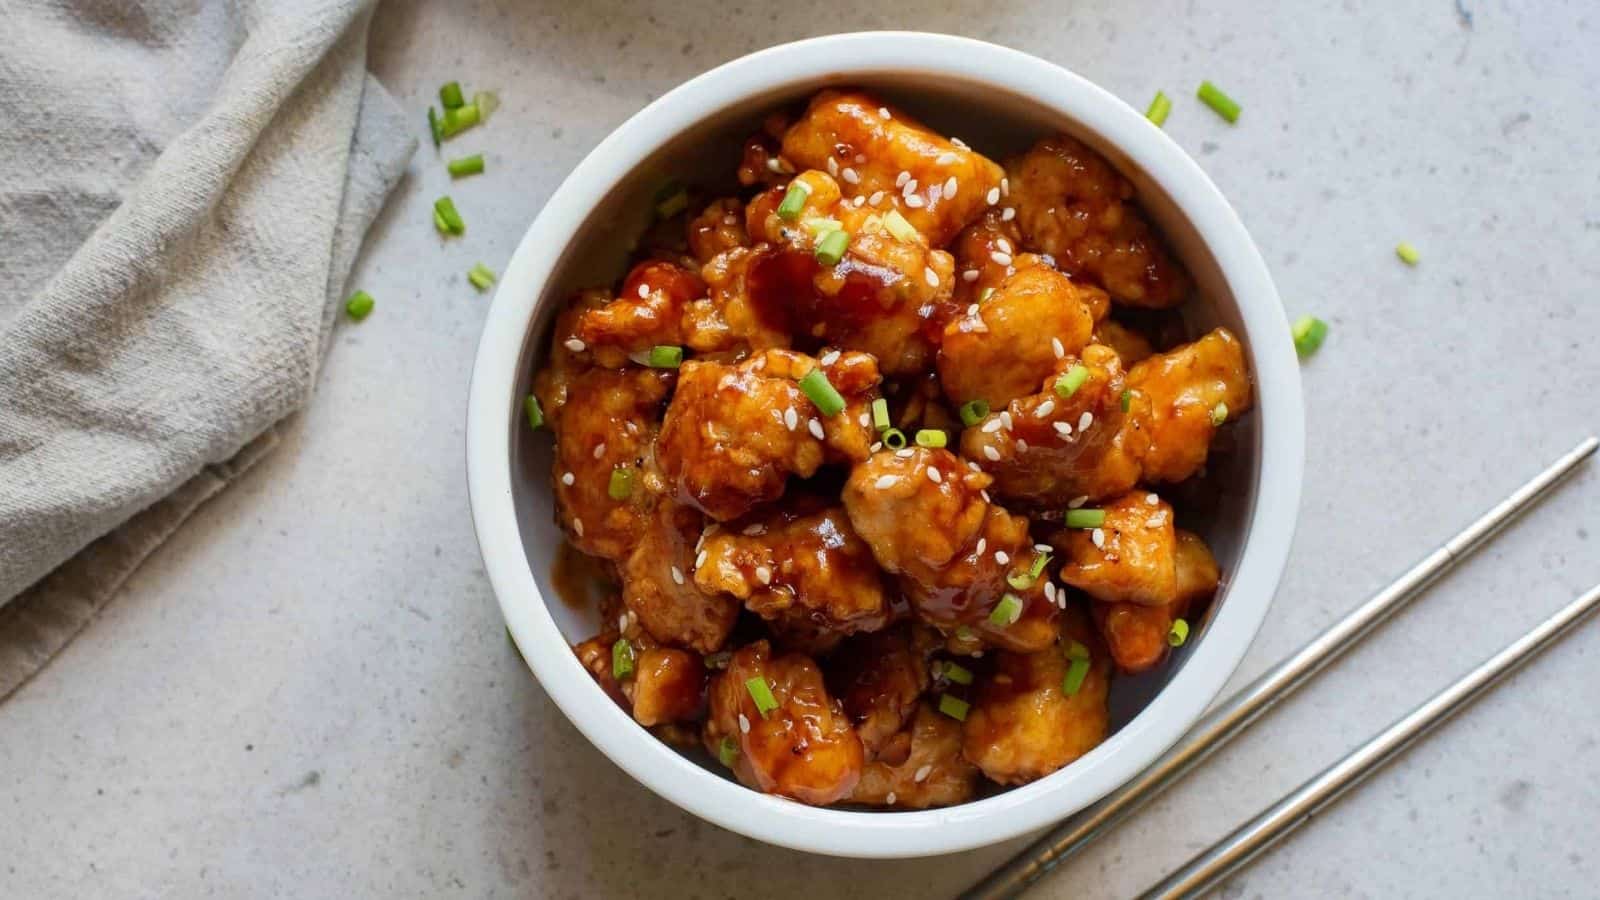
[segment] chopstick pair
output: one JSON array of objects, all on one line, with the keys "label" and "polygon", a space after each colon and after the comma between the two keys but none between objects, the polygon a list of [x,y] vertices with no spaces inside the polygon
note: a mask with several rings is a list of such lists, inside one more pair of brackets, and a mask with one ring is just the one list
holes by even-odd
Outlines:
[{"label": "chopstick pair", "polygon": [[[1127,784],[1057,827],[961,895],[962,900],[996,900],[1015,897],[1054,867],[1087,847],[1183,776],[1402,607],[1545,496],[1600,446],[1600,439],[1589,437],[1332,626],[1207,714],[1174,747]],[[1146,896],[1179,896],[1195,893],[1215,884],[1355,783],[1571,627],[1600,602],[1599,587],[1573,603],[1374,739],[1306,784],[1165,879]]]}]

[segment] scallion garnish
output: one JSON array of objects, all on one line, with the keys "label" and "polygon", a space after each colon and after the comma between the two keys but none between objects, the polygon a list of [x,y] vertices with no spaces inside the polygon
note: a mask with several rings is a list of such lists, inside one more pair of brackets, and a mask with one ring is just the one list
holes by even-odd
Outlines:
[{"label": "scallion garnish", "polygon": [[1225,120],[1231,124],[1237,122],[1241,109],[1240,105],[1214,84],[1207,80],[1202,82],[1197,91],[1197,97],[1204,103]]},{"label": "scallion garnish", "polygon": [[646,364],[653,368],[678,368],[682,363],[684,356],[683,348],[679,346],[667,345],[657,345],[650,349],[646,357]]},{"label": "scallion garnish", "polygon": [[1169,115],[1172,105],[1171,101],[1162,91],[1158,90],[1147,109],[1146,118],[1158,127],[1163,126]]},{"label": "scallion garnish", "polygon": [[633,647],[627,639],[620,638],[612,645],[612,673],[615,680],[622,680],[632,675],[635,667],[635,655]]},{"label": "scallion garnish", "polygon": [[970,708],[970,703],[948,694],[941,694],[938,707],[940,712],[958,721],[964,721]]},{"label": "scallion garnish", "polygon": [[1063,679],[1062,691],[1065,696],[1073,696],[1080,690],[1091,666],[1091,662],[1088,657],[1071,659],[1068,669]]},{"label": "scallion garnish", "polygon": [[460,235],[464,233],[464,221],[455,207],[452,200],[448,195],[437,199],[434,205],[436,226],[443,225],[443,231],[450,235]]},{"label": "scallion garnish", "polygon": [[1309,358],[1320,348],[1328,332],[1328,324],[1314,316],[1301,316],[1291,328],[1297,354],[1301,359]]},{"label": "scallion garnish", "polygon": [[541,405],[535,395],[530,394],[525,398],[524,405],[526,417],[531,429],[538,430],[544,425],[545,420]]},{"label": "scallion garnish", "polygon": [[1120,408],[1125,413],[1130,411],[1131,407],[1131,400],[1132,392],[1128,389],[1124,389],[1121,393],[1119,398]]},{"label": "scallion garnish", "polygon": [[1395,251],[1398,258],[1408,265],[1413,266],[1417,265],[1420,260],[1420,254],[1416,247],[1408,242],[1402,242],[1396,246]]},{"label": "scallion garnish", "polygon": [[632,494],[638,470],[631,466],[624,466],[613,469],[610,475],[608,486],[608,496],[615,501],[623,501],[628,499]]},{"label": "scallion garnish", "polygon": [[990,408],[987,402],[981,399],[975,399],[967,402],[960,407],[959,414],[964,425],[970,427],[976,425],[989,415]]},{"label": "scallion garnish", "polygon": [[439,90],[440,102],[446,110],[458,108],[464,105],[463,93],[459,82],[453,81],[442,86]]},{"label": "scallion garnish", "polygon": [[824,416],[833,416],[844,410],[845,404],[844,400],[828,379],[821,366],[816,366],[798,381],[800,388]]},{"label": "scallion garnish", "polygon": [[434,146],[438,149],[443,138],[443,122],[434,108],[430,106],[428,112],[428,119],[430,132]]},{"label": "scallion garnish", "polygon": [[777,216],[787,221],[795,221],[803,209],[811,190],[803,181],[793,181],[790,185],[782,201],[777,209]]},{"label": "scallion garnish", "polygon": [[719,744],[718,755],[719,760],[725,767],[732,768],[737,760],[739,752],[738,744],[732,736],[725,736]]},{"label": "scallion garnish", "polygon": [[482,153],[447,161],[447,169],[452,178],[457,178],[482,173],[484,169],[484,159]]},{"label": "scallion garnish", "polygon": [[1042,573],[1051,558],[1048,553],[1039,552],[1030,566],[1028,570],[1030,577],[1037,579]]},{"label": "scallion garnish", "polygon": [[1104,509],[1092,508],[1067,509],[1065,516],[1065,524],[1067,528],[1090,529],[1100,527],[1104,525],[1106,514]]},{"label": "scallion garnish", "polygon": [[897,239],[906,242],[914,242],[918,237],[918,232],[898,210],[892,209],[883,216],[884,227]]},{"label": "scallion garnish", "polygon": [[453,109],[446,109],[443,115],[442,130],[442,137],[448,139],[478,124],[481,118],[479,107],[474,104],[466,104]]},{"label": "scallion garnish", "polygon": [[436,209],[433,214],[433,220],[437,231],[442,235],[451,237],[452,233],[449,224]]},{"label": "scallion garnish", "polygon": [[1006,576],[1006,580],[1009,586],[1016,590],[1025,590],[1031,586],[1035,581],[1035,577],[1030,575],[1025,569],[1021,571],[1013,571]]},{"label": "scallion garnish", "polygon": [[345,310],[348,316],[353,320],[358,322],[364,320],[372,311],[375,305],[375,300],[370,294],[363,290],[358,290],[347,299]]},{"label": "scallion garnish", "polygon": [[1070,660],[1075,660],[1082,659],[1086,660],[1090,658],[1089,650],[1087,646],[1081,642],[1075,639],[1069,639],[1064,649],[1065,656]]},{"label": "scallion garnish", "polygon": [[981,303],[985,302],[991,297],[995,291],[995,287],[985,287],[980,294],[979,299],[980,304]]},{"label": "scallion garnish", "polygon": [[1070,398],[1087,380],[1089,376],[1089,370],[1081,364],[1075,364],[1072,368],[1058,378],[1054,386],[1055,393],[1062,399]]},{"label": "scallion garnish", "polygon": [[947,445],[947,436],[944,431],[936,429],[919,429],[914,436],[915,443],[919,446],[933,449],[942,448]]},{"label": "scallion garnish", "polygon": [[802,225],[816,238],[820,238],[831,232],[842,229],[841,223],[836,219],[820,217],[813,217],[803,221]]},{"label": "scallion garnish", "polygon": [[987,619],[991,624],[1003,628],[1015,623],[1020,617],[1023,610],[1023,602],[1014,594],[1007,592],[996,605]]},{"label": "scallion garnish", "polygon": [[496,279],[495,273],[480,262],[475,264],[467,273],[468,281],[480,291],[486,291],[495,283]]},{"label": "scallion garnish", "polygon": [[971,671],[953,661],[947,661],[942,665],[941,674],[945,679],[953,683],[968,685],[973,682],[974,677]]},{"label": "scallion garnish", "polygon": [[872,401],[871,408],[871,413],[873,426],[876,430],[881,431],[888,429],[891,425],[887,402],[885,398],[879,398]]},{"label": "scallion garnish", "polygon": [[481,123],[487,123],[493,113],[500,106],[498,95],[491,91],[479,91],[474,93],[471,103],[478,108]]},{"label": "scallion garnish", "polygon": [[849,244],[850,236],[848,232],[839,229],[830,231],[817,242],[814,253],[817,261],[824,265],[831,266],[837,264],[844,256]]},{"label": "scallion garnish", "polygon": [[1225,402],[1219,401],[1212,409],[1210,415],[1210,421],[1215,426],[1221,426],[1227,419],[1229,411]]},{"label": "scallion garnish", "polygon": [[762,718],[766,718],[770,712],[777,709],[778,704],[767,682],[764,677],[758,676],[746,680],[745,685]]},{"label": "scallion garnish", "polygon": [[1168,645],[1175,648],[1183,646],[1189,635],[1189,626],[1185,619],[1180,618],[1174,620],[1168,632],[1167,639]]},{"label": "scallion garnish", "polygon": [[658,217],[662,219],[669,219],[686,209],[688,205],[688,194],[686,188],[680,185],[669,185],[673,189],[663,197],[658,198],[655,207]]},{"label": "scallion garnish", "polygon": [[897,428],[892,427],[882,432],[881,439],[885,446],[892,450],[897,450],[902,449],[907,446],[907,439],[904,433]]}]

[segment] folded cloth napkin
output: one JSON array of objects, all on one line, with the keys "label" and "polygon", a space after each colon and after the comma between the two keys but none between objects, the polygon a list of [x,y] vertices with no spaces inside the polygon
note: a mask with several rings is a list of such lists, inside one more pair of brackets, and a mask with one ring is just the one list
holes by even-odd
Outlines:
[{"label": "folded cloth napkin", "polygon": [[195,509],[271,449],[274,426],[308,400],[359,242],[416,148],[407,120],[364,66],[372,0],[0,0],[0,91],[13,113],[0,135],[0,699],[8,695],[80,630],[135,567]]}]

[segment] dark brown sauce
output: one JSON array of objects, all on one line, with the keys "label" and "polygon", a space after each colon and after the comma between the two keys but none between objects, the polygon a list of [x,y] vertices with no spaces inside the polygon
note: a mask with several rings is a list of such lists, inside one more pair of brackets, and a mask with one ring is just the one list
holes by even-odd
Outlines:
[{"label": "dark brown sauce", "polygon": [[565,540],[559,546],[551,568],[550,581],[557,595],[566,606],[583,611],[596,607],[599,599],[616,592],[618,588],[609,566],[605,561],[583,554]]}]

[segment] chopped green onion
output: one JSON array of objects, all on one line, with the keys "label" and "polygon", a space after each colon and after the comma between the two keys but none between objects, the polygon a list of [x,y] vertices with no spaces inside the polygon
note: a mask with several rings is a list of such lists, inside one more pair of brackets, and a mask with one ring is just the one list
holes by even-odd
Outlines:
[{"label": "chopped green onion", "polygon": [[738,745],[732,736],[725,736],[720,743],[718,750],[718,759],[725,767],[732,768],[737,760],[739,752]]},{"label": "chopped green onion", "polygon": [[614,678],[619,681],[633,675],[635,666],[635,654],[632,646],[626,638],[619,638],[612,646],[612,673]]},{"label": "chopped green onion", "polygon": [[434,205],[436,226],[443,225],[442,232],[451,235],[460,235],[464,233],[464,221],[455,207],[452,200],[448,195],[437,199]]},{"label": "chopped green onion", "polygon": [[1091,666],[1091,661],[1086,657],[1071,660],[1063,680],[1062,687],[1063,694],[1067,696],[1073,696],[1080,690]]},{"label": "chopped green onion", "polygon": [[978,399],[967,402],[960,407],[959,414],[964,425],[969,427],[977,424],[989,415],[990,408],[986,400]]},{"label": "chopped green onion", "polygon": [[1163,126],[1169,115],[1172,105],[1171,101],[1162,91],[1158,90],[1152,100],[1146,112],[1146,118],[1158,127]]},{"label": "chopped green onion", "polygon": [[474,104],[466,104],[454,109],[446,109],[443,116],[442,137],[447,139],[478,124],[481,120],[480,109]]},{"label": "chopped green onion", "polygon": [[485,169],[483,154],[474,154],[474,155],[447,161],[447,169],[452,178],[457,178],[482,173]]},{"label": "chopped green onion", "polygon": [[1065,656],[1070,660],[1089,659],[1090,655],[1088,647],[1081,642],[1075,639],[1069,639],[1065,649]]},{"label": "chopped green onion", "polygon": [[364,320],[371,312],[375,305],[374,298],[364,290],[358,290],[348,298],[345,307],[347,315],[353,320],[358,322]]},{"label": "chopped green onion", "polygon": [[964,721],[970,708],[970,703],[948,694],[941,694],[938,707],[940,712],[958,721]]},{"label": "chopped green onion", "polygon": [[770,712],[777,709],[778,705],[767,682],[764,677],[758,676],[746,680],[745,685],[762,718],[766,718]]},{"label": "chopped green onion", "polygon": [[1214,426],[1221,426],[1227,419],[1229,410],[1225,402],[1220,401],[1211,409],[1210,420]]},{"label": "chopped green onion", "polygon": [[1009,586],[1016,590],[1025,590],[1031,586],[1035,581],[1035,577],[1028,574],[1027,570],[1010,572],[1005,578]]},{"label": "chopped green onion", "polygon": [[943,664],[941,671],[944,678],[953,683],[969,685],[973,682],[974,677],[971,671],[953,661],[948,661]]},{"label": "chopped green onion", "polygon": [[436,229],[441,235],[447,236],[451,236],[452,233],[449,225],[441,214],[436,210],[434,211],[433,218]]},{"label": "chopped green onion", "polygon": [[1231,124],[1238,120],[1241,109],[1240,105],[1214,84],[1209,81],[1202,81],[1197,91],[1197,97],[1204,103],[1225,120]]},{"label": "chopped green onion", "polygon": [[474,93],[471,104],[479,108],[481,122],[487,123],[493,112],[499,107],[500,102],[497,94],[491,91],[479,91]]},{"label": "chopped green onion", "polygon": [[975,640],[976,636],[974,632],[968,627],[963,625],[957,627],[955,631],[955,637],[961,641],[971,641]]},{"label": "chopped green onion", "polygon": [[782,201],[777,209],[777,216],[787,221],[792,221],[798,218],[811,191],[807,184],[801,181],[792,181]]},{"label": "chopped green onion", "polygon": [[1297,354],[1302,359],[1308,358],[1320,348],[1328,332],[1327,323],[1313,316],[1302,316],[1293,325],[1292,332]]},{"label": "chopped green onion", "polygon": [[530,394],[525,398],[524,405],[527,420],[531,429],[538,430],[544,425],[545,421],[541,405],[535,395]]},{"label": "chopped green onion", "polygon": [[1173,621],[1167,636],[1167,641],[1170,646],[1175,648],[1183,646],[1189,635],[1189,626],[1185,619],[1180,618]]},{"label": "chopped green onion", "polygon": [[918,446],[935,449],[945,447],[947,443],[947,436],[944,431],[936,429],[919,429],[914,436],[914,441]]},{"label": "chopped green onion", "polygon": [[496,279],[495,273],[480,262],[475,264],[467,273],[468,281],[480,291],[486,291],[495,283]]},{"label": "chopped green onion", "polygon": [[881,431],[888,429],[891,425],[887,402],[885,398],[879,398],[872,401],[871,408],[872,423],[876,430]]},{"label": "chopped green onion", "polygon": [[896,239],[906,242],[915,242],[919,236],[917,231],[904,217],[898,210],[892,209],[883,216],[883,222],[886,228]]},{"label": "chopped green onion", "polygon": [[799,387],[824,416],[834,416],[845,409],[845,401],[828,379],[821,366],[816,366],[798,381]]},{"label": "chopped green onion", "polygon": [[1067,528],[1089,529],[1101,527],[1105,523],[1106,514],[1104,509],[1092,508],[1067,509],[1065,517],[1065,524]]},{"label": "chopped green onion", "polygon": [[980,303],[985,302],[992,296],[996,289],[992,287],[985,287],[980,294],[979,301]]},{"label": "chopped green onion", "polygon": [[439,90],[439,97],[444,108],[448,110],[461,107],[465,103],[459,82],[453,81],[442,86]]},{"label": "chopped green onion", "polygon": [[686,209],[688,205],[688,196],[687,189],[677,185],[676,190],[657,202],[655,208],[658,217],[662,219],[669,219]]},{"label": "chopped green onion", "polygon": [[1125,413],[1130,411],[1131,407],[1131,402],[1132,392],[1128,389],[1124,389],[1121,393],[1119,398],[1120,408]]},{"label": "chopped green onion", "polygon": [[1054,386],[1055,393],[1063,399],[1070,398],[1087,380],[1089,376],[1089,370],[1081,364],[1075,364],[1072,368],[1058,378]]},{"label": "chopped green onion", "polygon": [[907,444],[907,439],[904,433],[897,428],[892,427],[883,431],[881,436],[883,444],[890,449],[895,450],[903,449]]},{"label": "chopped green onion", "polygon": [[837,264],[844,256],[849,244],[850,236],[848,232],[841,229],[829,232],[819,240],[815,248],[815,257],[818,262],[824,265],[831,266]]},{"label": "chopped green onion", "polygon": [[842,229],[841,223],[836,219],[820,217],[813,217],[803,221],[803,226],[816,238],[820,238],[831,232]]},{"label": "chopped green onion", "polygon": [[610,475],[608,486],[608,496],[615,501],[625,501],[632,495],[637,474],[637,470],[631,466],[624,466],[613,469]]},{"label": "chopped green onion", "polygon": [[1050,554],[1039,552],[1030,566],[1028,572],[1031,578],[1037,579],[1042,573],[1051,558]]},{"label": "chopped green onion", "polygon": [[1003,628],[1015,623],[1020,617],[1023,610],[1023,602],[1014,594],[1007,592],[996,605],[987,620],[994,625]]},{"label": "chopped green onion", "polygon": [[657,345],[650,349],[646,357],[646,365],[653,368],[678,368],[682,363],[684,356],[683,348],[679,346],[667,345]]},{"label": "chopped green onion", "polygon": [[1402,242],[1396,246],[1395,251],[1398,258],[1408,265],[1413,266],[1417,265],[1420,260],[1420,254],[1416,247],[1408,242]]},{"label": "chopped green onion", "polygon": [[428,119],[430,132],[434,146],[437,150],[441,143],[443,136],[443,123],[441,119],[434,108],[430,106],[428,112]]}]

